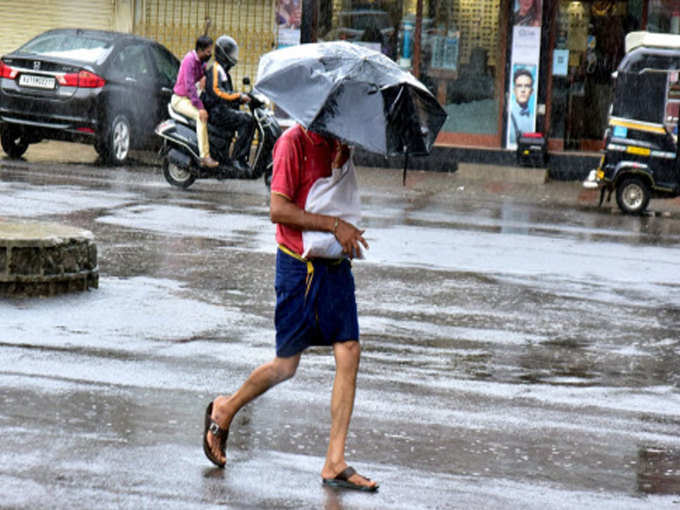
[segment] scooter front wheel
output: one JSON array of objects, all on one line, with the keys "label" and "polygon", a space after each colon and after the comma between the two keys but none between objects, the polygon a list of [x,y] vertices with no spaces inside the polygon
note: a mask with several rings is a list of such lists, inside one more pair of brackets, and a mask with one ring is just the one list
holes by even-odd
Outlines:
[{"label": "scooter front wheel", "polygon": [[194,183],[196,176],[189,171],[180,167],[169,161],[167,157],[163,159],[163,173],[168,183],[179,188],[186,189]]}]

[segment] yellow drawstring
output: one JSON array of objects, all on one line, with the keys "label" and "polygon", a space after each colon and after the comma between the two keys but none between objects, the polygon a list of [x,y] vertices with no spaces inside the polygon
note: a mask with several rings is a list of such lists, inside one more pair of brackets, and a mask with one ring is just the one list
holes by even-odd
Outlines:
[{"label": "yellow drawstring", "polygon": [[279,244],[279,249],[286,254],[302,262],[306,263],[307,267],[306,285],[305,298],[306,298],[310,288],[312,281],[314,271],[314,267],[311,261],[306,259],[294,252],[289,249],[283,245]]}]

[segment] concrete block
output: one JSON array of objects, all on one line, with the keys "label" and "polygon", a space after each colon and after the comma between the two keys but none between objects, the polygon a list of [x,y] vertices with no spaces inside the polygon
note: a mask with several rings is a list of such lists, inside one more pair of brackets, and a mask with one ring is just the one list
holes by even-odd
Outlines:
[{"label": "concrete block", "polygon": [[16,222],[2,221],[0,225],[0,296],[19,296],[26,297],[55,295],[60,293],[82,291],[98,287],[98,278],[97,251],[93,236],[89,231],[52,223],[20,221]]}]

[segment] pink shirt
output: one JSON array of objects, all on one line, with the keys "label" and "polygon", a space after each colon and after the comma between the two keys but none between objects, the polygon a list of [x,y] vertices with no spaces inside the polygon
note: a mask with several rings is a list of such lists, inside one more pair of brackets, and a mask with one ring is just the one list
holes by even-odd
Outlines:
[{"label": "pink shirt", "polygon": [[205,67],[198,57],[195,50],[186,54],[181,63],[176,82],[173,91],[175,95],[189,98],[194,106],[200,110],[205,108],[198,95],[196,84],[205,74]]},{"label": "pink shirt", "polygon": [[[277,141],[273,150],[273,172],[271,186],[271,191],[285,197],[304,210],[309,190],[317,179],[332,176],[331,164],[333,153],[334,143],[322,135],[309,131],[304,131],[301,126],[295,125],[287,130]],[[292,227],[277,223],[276,230],[276,241],[298,254],[303,254],[302,232]]]}]

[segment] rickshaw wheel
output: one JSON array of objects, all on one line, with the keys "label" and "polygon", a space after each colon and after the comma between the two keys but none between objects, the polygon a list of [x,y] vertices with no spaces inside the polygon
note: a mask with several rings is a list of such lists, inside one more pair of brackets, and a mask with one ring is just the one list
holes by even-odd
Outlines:
[{"label": "rickshaw wheel", "polygon": [[626,214],[638,215],[644,212],[648,205],[650,198],[650,190],[648,185],[641,179],[637,177],[626,177],[617,185],[616,192],[616,198],[619,208]]}]

